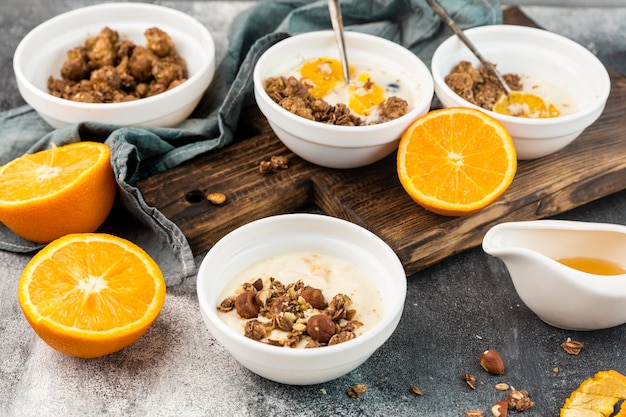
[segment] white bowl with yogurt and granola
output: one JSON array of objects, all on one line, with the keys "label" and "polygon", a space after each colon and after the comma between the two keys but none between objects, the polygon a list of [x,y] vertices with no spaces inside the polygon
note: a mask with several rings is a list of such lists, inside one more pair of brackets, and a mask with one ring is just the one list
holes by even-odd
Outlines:
[{"label": "white bowl with yogurt and granola", "polygon": [[555,105],[560,112],[559,116],[542,118],[514,116],[493,111],[481,107],[458,94],[445,80],[448,75],[462,61],[470,62],[476,68],[482,67],[469,49],[454,35],[443,42],[435,51],[431,63],[436,95],[445,107],[469,107],[482,110],[502,123],[512,136],[518,159],[523,160],[535,159],[555,153],[568,145],[601,116],[611,89],[610,77],[602,62],[591,52],[581,45],[568,38],[542,29],[512,25],[489,25],[466,30],[465,34],[487,60],[496,65],[499,72],[505,76],[512,74],[521,77],[522,91],[533,93]]},{"label": "white bowl with yogurt and granola", "polygon": [[[427,67],[415,54],[397,43],[375,36],[356,32],[345,32],[345,38],[349,65],[352,71],[349,86],[345,82],[333,31],[318,31],[293,36],[277,43],[264,52],[257,62],[253,73],[255,97],[258,107],[265,116],[277,137],[295,154],[308,161],[321,166],[333,168],[354,168],[374,163],[395,151],[401,134],[413,120],[429,111],[434,92],[433,80]],[[267,92],[268,81],[280,77],[291,77],[311,88],[310,92],[324,90],[314,98],[324,100],[332,108],[327,110],[305,109],[300,106],[284,105],[284,98],[289,102],[292,97],[276,97],[275,90]],[[348,113],[336,106],[340,103],[347,107]],[[323,78],[309,77],[313,73],[321,74]],[[404,106],[400,112],[398,104],[403,101]]]},{"label": "white bowl with yogurt and granola", "polygon": [[402,265],[394,251],[374,234],[355,224],[329,216],[314,214],[287,214],[264,218],[247,224],[229,233],[211,248],[201,263],[197,280],[197,292],[202,316],[213,337],[225,347],[240,364],[264,378],[291,385],[306,385],[322,383],[345,375],[363,363],[392,335],[402,315],[406,294],[406,276]]}]

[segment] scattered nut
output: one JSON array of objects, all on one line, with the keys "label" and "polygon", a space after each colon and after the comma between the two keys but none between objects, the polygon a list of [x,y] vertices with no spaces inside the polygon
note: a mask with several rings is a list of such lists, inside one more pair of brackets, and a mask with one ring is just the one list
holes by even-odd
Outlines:
[{"label": "scattered nut", "polygon": [[206,199],[211,203],[215,205],[222,205],[225,203],[226,199],[226,195],[222,193],[211,193],[207,194]]},{"label": "scattered nut", "polygon": [[504,383],[499,383],[495,385],[495,389],[501,391],[506,391],[510,388],[508,384]]},{"label": "scattered nut", "polygon": [[483,412],[479,410],[473,409],[474,410],[470,410],[465,413],[465,417],[484,417],[484,416]]},{"label": "scattered nut", "polygon": [[367,386],[363,384],[357,384],[347,390],[347,395],[352,398],[358,398],[367,390]]},{"label": "scattered nut", "polygon": [[477,381],[475,375],[465,373],[461,375],[461,377],[468,385],[472,390],[475,390],[476,388],[476,383]]},{"label": "scattered nut", "polygon": [[327,306],[324,296],[321,290],[310,286],[306,286],[302,291],[301,295],[312,307],[317,309],[322,310]]},{"label": "scattered nut", "polygon": [[248,319],[258,317],[259,311],[259,305],[256,303],[255,298],[256,292],[252,291],[247,291],[238,295],[235,301],[235,307],[239,316],[243,318]]},{"label": "scattered nut", "polygon": [[566,352],[571,355],[578,355],[583,347],[583,343],[570,339],[572,338],[567,338],[567,340],[561,344],[561,346],[565,351]]},{"label": "scattered nut", "polygon": [[316,314],[308,319],[307,326],[307,332],[310,337],[315,341],[326,343],[335,335],[336,331],[336,325],[327,315],[323,314]]},{"label": "scattered nut", "polygon": [[418,387],[414,385],[412,387],[411,385],[411,390],[415,395],[422,396],[423,394],[422,390]]},{"label": "scattered nut", "polygon": [[482,367],[489,373],[495,375],[499,375],[504,374],[505,370],[505,365],[504,361],[499,352],[493,349],[488,349],[481,354],[479,358],[479,362]]},{"label": "scattered nut", "polygon": [[507,415],[508,409],[508,405],[506,400],[504,400],[497,402],[491,409],[491,411],[494,417],[506,417]]}]

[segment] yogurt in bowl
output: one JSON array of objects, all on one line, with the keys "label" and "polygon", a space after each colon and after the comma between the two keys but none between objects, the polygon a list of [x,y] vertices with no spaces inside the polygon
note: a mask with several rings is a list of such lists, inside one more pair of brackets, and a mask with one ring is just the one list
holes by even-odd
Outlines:
[{"label": "yogurt in bowl", "polygon": [[292,36],[270,47],[258,60],[253,73],[255,99],[260,110],[264,114],[277,137],[293,152],[307,161],[330,168],[354,168],[374,163],[395,151],[402,133],[415,119],[429,111],[434,92],[433,80],[427,67],[414,53],[398,44],[382,38],[357,32],[345,32],[345,38],[349,62],[356,72],[355,76],[362,72],[371,72],[376,84],[387,87],[397,86],[398,90],[393,92],[389,91],[388,95],[399,94],[407,103],[407,112],[403,116],[381,123],[356,126],[328,124],[301,117],[280,106],[265,90],[268,78],[292,75],[307,61],[322,58],[338,59],[338,51],[333,31],[319,31]]},{"label": "yogurt in bowl", "polygon": [[[406,294],[406,277],[402,265],[393,250],[374,234],[355,224],[329,216],[312,214],[288,214],[264,218],[247,224],[229,233],[211,248],[202,262],[198,273],[197,290],[201,314],[211,334],[239,363],[258,375],[277,382],[296,385],[317,384],[337,378],[355,369],[365,361],[391,336],[398,324],[403,310]],[[235,293],[237,286],[247,280],[251,284],[258,278],[266,279],[270,275],[276,275],[277,280],[290,282],[300,277],[305,284],[324,289],[327,304],[337,293],[345,293],[354,303],[347,309],[354,309],[358,313],[368,313],[359,320],[364,325],[357,329],[358,335],[344,342],[315,348],[285,348],[258,341],[244,335],[241,320],[235,317],[233,326],[224,320],[218,308],[224,299]],[[356,275],[347,282],[323,284],[327,280],[339,280],[345,269]],[[331,271],[318,271],[325,268]]]}]

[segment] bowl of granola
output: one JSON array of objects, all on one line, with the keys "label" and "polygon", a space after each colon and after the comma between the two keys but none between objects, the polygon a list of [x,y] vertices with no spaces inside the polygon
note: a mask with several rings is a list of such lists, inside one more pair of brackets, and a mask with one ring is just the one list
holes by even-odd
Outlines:
[{"label": "bowl of granola", "polygon": [[355,224],[329,216],[303,213],[272,216],[249,223],[227,234],[210,249],[201,263],[197,278],[197,292],[201,314],[211,334],[240,364],[256,374],[273,381],[293,385],[306,385],[322,383],[345,375],[363,363],[392,335],[402,315],[406,294],[406,276],[402,265],[392,249],[374,234]]},{"label": "bowl of granola", "polygon": [[464,32],[488,62],[493,63],[514,91],[509,100],[501,100],[504,91],[462,42],[455,35],[444,41],[434,52],[431,67],[437,97],[445,107],[472,107],[485,111],[504,125],[512,136],[518,157],[522,160],[538,158],[557,152],[572,142],[588,127],[597,120],[603,111],[610,91],[610,79],[606,69],[596,56],[579,44],[563,36],[541,29],[511,25],[493,25],[469,29]]},{"label": "bowl of granola", "polygon": [[165,127],[175,126],[191,114],[212,80],[215,70],[215,46],[212,36],[200,22],[185,13],[166,7],[149,4],[131,3],[108,3],[80,8],[56,16],[38,25],[25,36],[16,48],[13,64],[18,88],[25,101],[54,128],[60,128],[73,124],[90,121],[118,125]]},{"label": "bowl of granola", "polygon": [[338,48],[332,31],[317,31],[293,36],[278,42],[263,53],[254,68],[254,93],[258,107],[267,119],[276,136],[295,154],[308,161],[321,166],[333,168],[354,168],[374,163],[395,151],[401,134],[412,121],[429,111],[434,91],[432,78],[428,69],[418,57],[403,46],[382,38],[362,33],[346,32],[345,37],[351,79],[346,84],[338,55]]}]

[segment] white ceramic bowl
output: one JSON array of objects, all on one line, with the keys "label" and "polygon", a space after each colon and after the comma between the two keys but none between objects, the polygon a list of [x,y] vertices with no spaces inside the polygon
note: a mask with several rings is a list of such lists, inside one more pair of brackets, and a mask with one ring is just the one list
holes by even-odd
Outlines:
[{"label": "white ceramic bowl", "polygon": [[[302,385],[322,383],[339,377],[355,369],[370,357],[393,333],[401,317],[406,295],[406,276],[400,261],[390,247],[369,231],[352,223],[328,216],[312,214],[288,214],[265,218],[249,223],[229,233],[210,249],[200,266],[197,281],[197,292],[202,316],[210,332],[234,357],[239,363],[260,376],[285,384]],[[301,251],[310,251],[333,256],[350,262],[367,274],[382,295],[384,313],[381,321],[363,334],[349,341],[335,345],[309,349],[302,349],[272,346],[245,337],[242,333],[227,326],[217,314],[217,308],[226,284],[239,272],[248,266],[275,255]]]},{"label": "white ceramic bowl", "polygon": [[[554,118],[536,119],[508,116],[485,110],[489,114],[504,124],[513,138],[519,159],[533,159],[553,153],[563,148],[576,138],[601,115],[610,91],[610,80],[606,68],[591,52],[568,38],[540,29],[510,25],[495,25],[473,28],[465,31],[467,36],[487,60],[495,64],[502,74],[511,73],[530,76],[544,81],[568,93],[578,110],[573,113]],[[479,108],[456,94],[446,85],[444,78],[456,64],[463,60],[472,62],[476,68],[480,65],[478,61],[457,37],[453,36],[442,43],[434,53],[431,65],[435,86],[435,93],[445,107],[457,106]]]},{"label": "white ceramic bowl", "polygon": [[[552,326],[572,330],[594,330],[612,327],[626,323],[626,273],[622,273],[626,265],[626,226],[614,224],[557,220],[537,220],[533,221],[501,223],[491,228],[484,237],[482,246],[486,253],[499,258],[505,263],[515,288],[522,301],[541,319]],[[601,275],[596,268],[583,270],[570,267],[557,261],[566,258],[593,259],[618,265],[617,275]]]},{"label": "white ceramic bowl", "polygon": [[[19,44],[14,54],[14,71],[20,93],[26,102],[34,108],[43,119],[56,128],[87,121],[91,121],[121,125],[171,127],[181,122],[191,114],[212,80],[215,70],[215,46],[212,36],[200,22],[186,14],[170,8],[150,4],[128,3],[109,3],[81,8],[57,16],[41,24],[28,33]],[[154,25],[169,34],[174,41],[176,50],[187,62],[190,79],[173,89],[151,97],[124,103],[85,103],[62,99],[48,94],[47,81],[49,75],[60,79],[60,71],[68,50],[83,44],[88,37],[98,34],[106,26],[117,31],[122,39],[128,39],[139,45],[145,45],[144,31]]]},{"label": "white ceramic bowl", "polygon": [[434,90],[432,78],[428,69],[420,59],[407,49],[393,42],[375,36],[353,32],[345,32],[345,40],[350,65],[370,65],[395,75],[408,85],[414,96],[412,109],[402,117],[382,124],[355,127],[331,125],[313,121],[294,115],[274,102],[265,91],[265,81],[268,77],[283,75],[296,67],[298,63],[311,58],[330,57],[338,59],[337,45],[332,31],[319,31],[292,36],[272,46],[259,59],[254,70],[254,90],[257,104],[277,136],[290,150],[307,161],[330,168],[352,168],[368,165],[381,159],[396,150],[401,135],[411,122],[430,109]]}]

